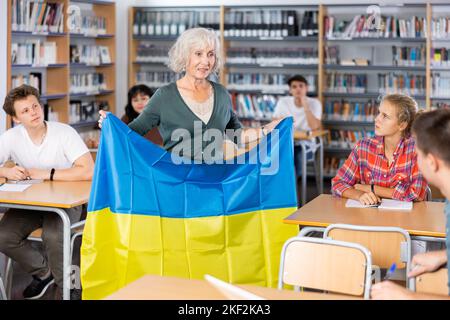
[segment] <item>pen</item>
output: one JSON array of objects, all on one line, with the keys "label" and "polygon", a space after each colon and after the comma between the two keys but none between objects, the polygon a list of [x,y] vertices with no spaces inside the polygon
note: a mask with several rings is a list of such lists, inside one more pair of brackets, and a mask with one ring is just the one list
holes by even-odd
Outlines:
[{"label": "pen", "polygon": [[394,273],[396,269],[396,263],[393,263],[387,272],[383,280],[383,281],[390,280],[390,279]]}]

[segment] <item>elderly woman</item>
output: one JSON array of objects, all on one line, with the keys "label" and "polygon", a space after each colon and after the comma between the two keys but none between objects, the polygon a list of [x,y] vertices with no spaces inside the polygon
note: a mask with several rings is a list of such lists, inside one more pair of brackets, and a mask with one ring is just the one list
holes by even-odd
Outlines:
[{"label": "elderly woman", "polygon": [[[183,150],[186,151],[185,145],[189,145],[188,151],[180,154],[193,159],[202,159],[203,151],[214,139],[205,138],[205,132],[210,129],[216,129],[223,133],[229,133],[228,129],[241,129],[241,124],[232,109],[232,102],[229,94],[223,86],[208,79],[213,73],[217,73],[222,63],[222,57],[218,39],[214,31],[203,28],[194,28],[186,31],[181,34],[169,52],[169,66],[175,73],[184,73],[183,77],[176,81],[160,88],[156,91],[143,111],[135,120],[130,123],[129,127],[141,135],[145,135],[152,128],[157,127],[163,139],[163,146],[166,150],[174,152],[180,150],[180,143],[184,144]],[[273,128],[280,121],[275,121],[262,128],[241,130],[238,135],[234,134],[234,140],[248,142],[257,140]],[[180,134],[173,134],[176,130],[182,128],[186,134],[180,139]],[[106,114],[101,111],[100,126]]]}]

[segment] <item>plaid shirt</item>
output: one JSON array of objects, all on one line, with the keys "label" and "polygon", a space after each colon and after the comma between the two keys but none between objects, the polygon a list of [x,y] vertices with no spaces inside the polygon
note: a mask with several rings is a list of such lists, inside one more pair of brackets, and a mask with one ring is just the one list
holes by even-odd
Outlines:
[{"label": "plaid shirt", "polygon": [[395,188],[392,198],[404,201],[425,200],[427,184],[419,171],[417,163],[417,156],[415,150],[415,144],[413,138],[402,138],[393,155],[394,160],[389,167],[388,161],[384,153],[384,138],[377,136],[373,138],[364,138],[358,142],[348,158],[332,180],[332,193],[337,196],[342,196],[343,192],[356,184],[372,184],[383,187],[391,188]]}]

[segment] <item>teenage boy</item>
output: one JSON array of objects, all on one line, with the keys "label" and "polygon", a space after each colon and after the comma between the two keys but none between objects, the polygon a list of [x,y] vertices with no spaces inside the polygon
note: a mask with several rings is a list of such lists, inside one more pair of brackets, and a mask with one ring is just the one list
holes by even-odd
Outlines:
[{"label": "teenage boy", "polygon": [[[301,131],[310,131],[320,129],[321,127],[322,105],[318,99],[307,97],[308,87],[308,82],[302,75],[295,75],[286,82],[288,83],[290,96],[280,98],[276,106],[272,118],[277,119],[292,116],[294,121],[294,130]],[[296,169],[296,173],[297,179],[301,174],[301,150],[300,142],[294,142],[294,162]],[[314,142],[305,142],[311,151],[312,152],[307,152],[307,160],[311,159],[316,148]]]},{"label": "teenage boy", "polygon": [[[446,250],[434,251],[418,254],[413,257],[412,262],[412,270],[409,272],[408,277],[415,277],[427,272],[432,272],[444,266],[450,260],[450,183],[450,148],[449,144],[450,138],[450,109],[441,109],[420,114],[415,121],[412,128],[413,136],[416,141],[416,145],[418,160],[418,165],[420,170],[427,181],[439,188],[442,193],[447,199],[444,211],[447,219],[446,226]],[[449,296],[426,294],[421,294],[410,291],[389,281],[384,281],[373,286],[371,293],[372,299],[450,299]]]},{"label": "teenage boy", "polygon": [[[0,136],[0,165],[9,160],[17,165],[11,167],[0,167],[0,177],[12,180],[36,179],[65,181],[88,180],[92,178],[94,163],[87,147],[74,129],[66,124],[45,121],[38,90],[28,85],[23,85],[10,91],[6,97],[3,107],[4,111],[12,118],[16,125]],[[0,221],[0,251],[21,265],[24,270],[33,276],[33,280],[23,292],[23,297],[27,299],[36,299],[42,296],[50,285],[55,282],[57,286],[56,296],[60,297],[62,293],[63,273],[62,261],[63,253],[63,239],[62,220],[55,214],[44,212],[15,209],[9,209]],[[27,237],[38,228],[43,228],[42,238],[45,256],[33,247]],[[71,223],[79,221],[82,212],[81,207],[66,210]]]}]

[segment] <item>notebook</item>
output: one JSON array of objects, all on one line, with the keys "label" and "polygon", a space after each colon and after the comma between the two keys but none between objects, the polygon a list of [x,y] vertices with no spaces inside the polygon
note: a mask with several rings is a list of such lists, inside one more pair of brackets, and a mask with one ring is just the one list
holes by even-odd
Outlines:
[{"label": "notebook", "polygon": [[234,300],[266,300],[265,298],[261,297],[241,288],[223,281],[210,275],[205,275],[204,278],[212,285],[224,295],[227,299]]},{"label": "notebook", "polygon": [[413,202],[409,202],[390,199],[382,199],[382,200],[380,204],[372,205],[364,205],[359,202],[359,201],[351,199],[348,199],[346,203],[346,207],[349,208],[375,208],[387,210],[412,210],[413,206]]}]

